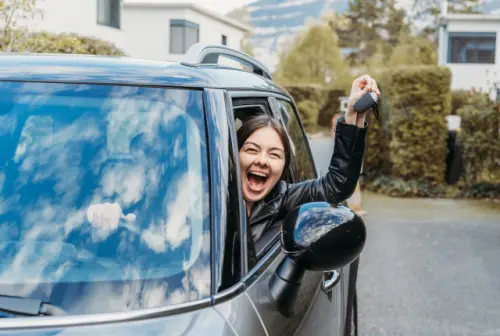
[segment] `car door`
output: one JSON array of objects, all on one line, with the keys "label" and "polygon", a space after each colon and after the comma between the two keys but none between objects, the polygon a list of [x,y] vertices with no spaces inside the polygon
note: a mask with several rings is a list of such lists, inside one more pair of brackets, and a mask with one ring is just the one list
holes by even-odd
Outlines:
[{"label": "car door", "polygon": [[[345,298],[343,294],[344,284],[340,282],[343,270],[332,270],[323,274],[317,274],[321,279],[320,291],[312,304],[310,313],[304,320],[296,334],[298,335],[342,335],[343,325],[345,313]],[[270,98],[270,104],[276,116],[281,119],[285,125],[293,144],[293,158],[292,162],[294,174],[298,182],[302,181],[317,178],[317,171],[311,153],[308,140],[299,120],[298,114],[292,102],[282,99],[274,98]]]}]

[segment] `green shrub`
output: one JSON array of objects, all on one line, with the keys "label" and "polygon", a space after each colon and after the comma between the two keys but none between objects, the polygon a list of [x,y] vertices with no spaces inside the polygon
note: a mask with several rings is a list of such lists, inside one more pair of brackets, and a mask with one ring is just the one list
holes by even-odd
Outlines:
[{"label": "green shrub", "polygon": [[297,106],[301,120],[306,130],[313,131],[316,127],[320,108],[323,104],[324,98],[325,97],[323,88],[321,85],[313,84],[300,84],[302,85],[286,86],[285,89],[292,97]]},{"label": "green shrub", "polygon": [[451,106],[451,97],[450,90],[451,72],[447,68],[436,66],[420,66],[416,67],[400,68],[391,71],[387,85],[386,94],[390,107],[390,118],[389,125],[390,131],[389,154],[391,174],[394,178],[400,178],[407,181],[413,181],[435,185],[444,182],[445,172],[446,145],[447,129],[445,117],[449,114]]},{"label": "green shrub", "polygon": [[[11,52],[49,53],[78,54],[100,55],[117,56],[125,56],[124,52],[111,43],[95,38],[83,36],[71,33],[55,34],[46,32],[32,33],[28,35],[18,32],[12,46]],[[0,39],[0,50],[5,51],[10,42],[9,37]]]},{"label": "green shrub", "polygon": [[323,97],[323,103],[320,108],[319,112],[318,121],[318,125],[321,126],[331,128],[332,126],[332,119],[334,115],[340,113],[340,98],[346,95],[346,93],[344,90],[332,89],[325,89]]},{"label": "green shrub", "polygon": [[459,134],[463,145],[465,172],[464,180],[469,187],[479,183],[500,183],[500,112],[494,102],[489,99],[487,95],[481,94],[475,94],[468,99],[466,104],[457,110],[462,120],[461,123],[461,130]]},{"label": "green shrub", "polygon": [[453,90],[451,93],[451,114],[457,114],[458,109],[465,105],[470,97],[470,93],[468,91],[464,90]]},{"label": "green shrub", "polygon": [[371,191],[394,197],[429,197],[433,198],[444,197],[447,195],[447,188],[443,185],[437,185],[428,181],[408,180],[385,175],[381,175],[368,182],[365,187]]},{"label": "green shrub", "polygon": [[388,147],[390,138],[390,133],[388,128],[388,124],[390,112],[387,98],[385,95],[385,86],[384,81],[380,81],[378,84],[382,94],[378,102],[379,114],[379,120],[376,119],[374,113],[369,113],[366,120],[369,128],[366,139],[364,166],[364,173],[368,182],[382,175],[386,175],[390,174],[390,164]]},{"label": "green shrub", "polygon": [[297,108],[301,118],[302,123],[305,129],[309,132],[311,132],[315,130],[317,123],[319,112],[319,105],[316,101],[310,100],[302,100],[297,104]]}]

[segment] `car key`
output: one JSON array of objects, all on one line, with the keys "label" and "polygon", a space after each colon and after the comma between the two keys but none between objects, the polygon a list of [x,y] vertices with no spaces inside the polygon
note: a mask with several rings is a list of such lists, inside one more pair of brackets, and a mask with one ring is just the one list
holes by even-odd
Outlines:
[{"label": "car key", "polygon": [[379,119],[378,102],[378,98],[375,92],[369,92],[364,95],[356,102],[354,106],[354,110],[358,113],[363,113],[369,109],[373,107],[374,108],[375,116],[377,120]]}]

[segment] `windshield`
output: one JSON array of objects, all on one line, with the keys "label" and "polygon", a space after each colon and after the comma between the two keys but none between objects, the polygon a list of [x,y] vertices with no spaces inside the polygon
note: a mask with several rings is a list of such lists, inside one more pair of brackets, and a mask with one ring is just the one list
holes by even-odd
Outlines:
[{"label": "windshield", "polygon": [[33,297],[60,306],[70,313],[100,313],[152,307],[195,300],[209,295],[210,283],[207,160],[202,91],[120,86],[2,82],[0,89],[0,294]]}]

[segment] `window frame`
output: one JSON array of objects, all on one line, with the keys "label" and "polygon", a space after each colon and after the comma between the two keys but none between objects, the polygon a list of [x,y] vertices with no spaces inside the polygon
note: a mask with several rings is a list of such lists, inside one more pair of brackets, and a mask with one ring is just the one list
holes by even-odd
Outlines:
[{"label": "window frame", "polygon": [[[97,24],[108,27],[116,29],[121,29],[121,24],[122,4],[122,0],[96,0],[96,20]],[[103,20],[101,20],[101,10],[106,4],[109,16]],[[116,22],[113,21],[112,8],[114,7],[112,2],[117,2],[117,9]]]},{"label": "window frame", "polygon": [[[199,43],[200,39],[200,25],[194,22],[184,19],[170,19],[169,24],[169,53],[172,54],[177,54],[177,55],[186,53],[190,46],[187,46],[186,42],[187,38],[187,28],[192,28],[196,30],[196,42],[194,43]],[[178,27],[182,28],[182,32],[179,38],[181,38],[181,42],[182,46],[180,51],[173,49],[174,32],[173,27]]]},{"label": "window frame", "polygon": [[[449,32],[447,40],[447,63],[452,64],[496,64],[497,50],[497,33],[485,31],[486,32]],[[468,61],[466,58],[463,62],[459,56],[455,56],[453,53],[453,39],[465,39],[470,38],[469,42],[476,45],[481,42],[474,41],[478,38],[493,38],[493,50],[488,50],[493,52],[493,62],[479,62],[476,57],[476,61]],[[478,51],[477,47],[472,50]]]}]

